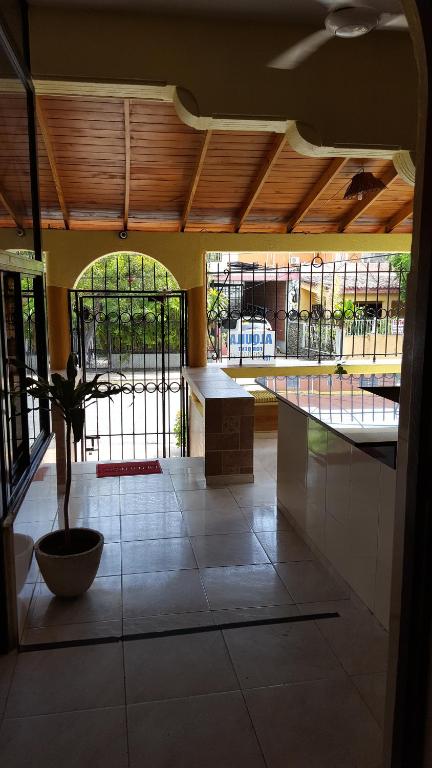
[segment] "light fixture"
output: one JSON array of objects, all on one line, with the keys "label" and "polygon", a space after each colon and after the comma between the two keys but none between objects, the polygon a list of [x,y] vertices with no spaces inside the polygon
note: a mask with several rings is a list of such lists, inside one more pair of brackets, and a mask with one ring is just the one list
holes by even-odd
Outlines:
[{"label": "light fixture", "polygon": [[366,172],[363,170],[353,176],[349,185],[344,195],[344,199],[356,199],[361,200],[369,196],[375,192],[381,191],[386,188],[386,185],[378,178],[370,172]]}]

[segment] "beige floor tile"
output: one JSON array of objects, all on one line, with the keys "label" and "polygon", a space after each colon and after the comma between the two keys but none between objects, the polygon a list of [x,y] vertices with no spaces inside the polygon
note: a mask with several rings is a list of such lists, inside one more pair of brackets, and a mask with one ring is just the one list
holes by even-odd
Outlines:
[{"label": "beige floor tile", "polygon": [[6,717],[20,717],[102,707],[109,707],[124,704],[123,659],[121,643],[70,648],[59,648],[51,650],[27,652],[19,655],[7,703]]},{"label": "beige floor tile", "polygon": [[157,513],[137,515],[139,514],[125,515],[121,516],[121,535],[122,541],[130,541],[178,537],[184,537],[187,533],[183,518],[180,512],[157,512]]},{"label": "beige floor tile", "polygon": [[47,529],[50,530],[48,524],[52,523],[57,513],[58,502],[56,497],[45,499],[32,499],[26,497],[17,515],[16,520],[16,524],[33,523],[42,523],[47,525]]},{"label": "beige floor tile", "polygon": [[260,620],[277,619],[283,617],[299,615],[299,610],[297,606],[293,604],[283,604],[281,605],[263,606],[244,608],[220,609],[212,610],[212,616],[214,624],[239,623],[246,623],[251,621]]},{"label": "beige floor tile", "polygon": [[256,532],[269,532],[283,530],[290,530],[291,528],[287,520],[277,509],[275,504],[252,507],[243,507],[242,511],[250,526]]},{"label": "beige floor tile", "polygon": [[188,538],[169,538],[165,539],[155,539],[144,541],[122,542],[122,562],[123,574],[189,569],[197,568],[194,553]]},{"label": "beige floor tile", "polygon": [[365,674],[351,677],[353,682],[365,702],[371,711],[381,728],[384,726],[385,698],[387,677],[386,673],[376,673],[374,674]]},{"label": "beige floor tile", "polygon": [[125,636],[153,632],[159,632],[180,630],[213,625],[213,613],[209,609],[195,612],[153,615],[148,617],[128,618],[123,619],[123,632]]},{"label": "beige floor tile", "polygon": [[189,570],[123,575],[123,614],[125,618],[147,617],[159,614],[196,612],[208,610],[208,603],[197,571]]},{"label": "beige floor tile", "polygon": [[121,554],[121,544],[117,542],[115,543],[105,543],[103,548],[101,560],[97,574],[98,577],[117,576],[121,574],[122,559]]},{"label": "beige floor tile", "polygon": [[293,600],[271,565],[252,565],[203,569],[200,574],[212,609],[248,607],[283,604],[291,604]]},{"label": "beige floor tile", "polygon": [[293,682],[338,677],[345,674],[339,662],[316,627],[313,622],[304,622],[245,628],[223,631],[231,657],[243,688],[251,688]]},{"label": "beige floor tile", "polygon": [[179,474],[172,474],[172,480],[175,491],[179,491],[200,490],[206,489],[206,481],[204,476],[185,476],[183,473]]},{"label": "beige floor tile", "polygon": [[55,478],[50,476],[43,481],[33,481],[26,495],[26,502],[32,501],[51,500],[57,500],[57,484]]},{"label": "beige floor tile", "polygon": [[264,550],[260,544],[255,534],[248,532],[243,533],[237,533],[217,535],[197,536],[191,538],[191,543],[196,556],[199,567],[203,568],[215,566],[242,565],[268,563],[269,560]]},{"label": "beige floor tile", "polygon": [[56,643],[66,641],[84,640],[98,638],[120,638],[122,634],[122,622],[120,618],[118,620],[95,622],[88,622],[76,624],[71,624],[55,625],[47,627],[31,628],[26,629],[21,640],[21,644],[28,645],[47,643]]},{"label": "beige floor tile", "polygon": [[0,655],[0,719],[6,705],[6,699],[11,683],[13,673],[17,659],[16,651],[8,654]]},{"label": "beige floor tile", "polygon": [[120,494],[126,494],[167,492],[173,490],[173,484],[169,474],[156,474],[152,475],[141,475],[120,477],[119,484]]},{"label": "beige floor tile", "polygon": [[45,584],[38,585],[30,608],[27,626],[31,628],[47,626],[116,620],[121,619],[121,576],[116,576],[96,578],[92,586],[85,594],[80,597],[68,600],[55,597],[48,589]]},{"label": "beige floor tile", "polygon": [[75,497],[70,499],[70,504],[69,509],[71,519],[91,518],[95,517],[97,518],[113,516],[118,516],[120,513],[120,495],[113,494],[108,496]]},{"label": "beige floor tile", "polygon": [[124,768],[128,765],[127,754],[126,720],[124,706],[110,709],[99,709],[5,720],[0,731],[0,751],[4,765],[8,768],[74,768]]},{"label": "beige floor tile", "polygon": [[201,510],[185,511],[182,513],[187,529],[188,534],[191,536],[209,535],[250,532],[250,527],[238,507],[236,510]]},{"label": "beige floor tile", "polygon": [[179,506],[176,495],[173,491],[156,491],[158,492],[138,493],[128,493],[120,496],[120,510],[122,515],[157,513],[179,511]]},{"label": "beige floor tile", "polygon": [[285,562],[311,560],[315,559],[313,554],[308,546],[294,530],[267,531],[257,532],[257,537],[272,562]]},{"label": "beige floor tile", "polygon": [[334,610],[340,613],[340,618],[320,620],[317,624],[321,633],[326,639],[349,675],[356,675],[386,672],[388,647],[388,634],[379,624],[372,614],[366,608],[356,609],[349,600],[349,607],[344,611],[343,600],[341,604],[332,602],[309,607],[312,612],[323,612],[327,610]]},{"label": "beige floor tile", "polygon": [[97,497],[109,495],[119,495],[119,477],[94,478],[85,475],[72,481],[71,486],[71,497]]},{"label": "beige floor tile", "polygon": [[320,563],[313,561],[305,561],[301,562],[280,563],[275,566],[278,573],[296,603],[302,603],[344,599],[349,597],[349,593],[348,589],[335,580],[325,568]]},{"label": "beige floor tile", "polygon": [[186,472],[198,474],[204,474],[204,459],[199,457],[174,457],[169,459],[161,459],[160,462],[164,473],[169,471],[169,474],[176,474]]},{"label": "beige floor tile", "polygon": [[277,503],[276,502],[276,484],[274,480],[272,482],[266,483],[235,485],[230,486],[231,493],[239,505],[240,507],[259,506]]},{"label": "beige floor tile", "polygon": [[233,511],[238,511],[238,507],[232,496],[228,490],[224,488],[210,488],[205,490],[178,491],[177,495],[180,505],[181,511],[222,511],[226,512]]},{"label": "beige floor tile", "polygon": [[381,736],[378,726],[350,680],[346,679],[323,680],[257,689],[246,692],[246,702],[266,759],[270,768],[316,768],[378,768],[381,761]]},{"label": "beige floor tile", "polygon": [[221,632],[210,632],[208,633],[131,641],[124,644],[126,690],[127,703],[132,704],[146,701],[191,696],[208,693],[235,690],[239,687]]},{"label": "beige floor tile", "polygon": [[108,517],[91,517],[79,518],[72,524],[78,527],[88,527],[96,530],[103,534],[105,543],[106,544],[113,542],[119,542],[121,538],[120,527],[120,515],[113,515]]},{"label": "beige floor tile", "polygon": [[234,692],[133,705],[128,708],[128,722],[131,768],[141,768],[147,766],[154,768],[215,768],[264,768],[264,763],[241,694]]}]

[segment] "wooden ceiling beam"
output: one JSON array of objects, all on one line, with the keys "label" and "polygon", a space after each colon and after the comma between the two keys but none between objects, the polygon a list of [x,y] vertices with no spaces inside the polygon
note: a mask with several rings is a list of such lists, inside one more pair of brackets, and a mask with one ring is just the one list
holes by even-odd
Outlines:
[{"label": "wooden ceiling beam", "polygon": [[196,191],[200,178],[211,139],[212,135],[212,130],[207,130],[203,135],[202,142],[196,164],[187,196],[182,213],[180,225],[180,230],[184,232],[192,206]]},{"label": "wooden ceiling beam", "polygon": [[39,125],[47,154],[52,176],[56,190],[59,203],[62,213],[65,229],[69,230],[69,214],[64,195],[62,185],[58,171],[55,155],[46,117],[43,110],[41,98],[36,96],[36,112]]},{"label": "wooden ceiling beam", "polygon": [[369,208],[386,190],[398,177],[398,173],[392,162],[390,169],[389,167],[380,180],[386,185],[383,189],[378,189],[364,199],[359,201],[354,205],[346,216],[342,220],[339,226],[339,232],[345,232],[347,228]]},{"label": "wooden ceiling beam", "polygon": [[286,232],[290,234],[324,193],[347,162],[349,158],[334,158],[329,163],[324,172],[312,187],[289,220],[287,224]]},{"label": "wooden ceiling beam", "polygon": [[287,143],[287,137],[285,134],[277,135],[270,152],[264,161],[249,191],[247,199],[240,211],[237,225],[236,232],[240,232],[242,225],[249,214],[271,172]]},{"label": "wooden ceiling beam", "polygon": [[399,209],[387,222],[385,226],[385,232],[390,233],[400,224],[407,218],[412,215],[414,202],[413,200],[410,200]]},{"label": "wooden ceiling beam", "polygon": [[0,187],[0,201],[3,206],[18,229],[23,229],[23,224],[22,220],[20,216],[16,211],[13,205],[4,189]]},{"label": "wooden ceiling beam", "polygon": [[124,126],[125,148],[125,180],[124,201],[124,205],[123,228],[126,232],[128,228],[129,214],[130,192],[131,151],[130,120],[130,103],[129,99],[124,99],[123,106],[124,104]]}]

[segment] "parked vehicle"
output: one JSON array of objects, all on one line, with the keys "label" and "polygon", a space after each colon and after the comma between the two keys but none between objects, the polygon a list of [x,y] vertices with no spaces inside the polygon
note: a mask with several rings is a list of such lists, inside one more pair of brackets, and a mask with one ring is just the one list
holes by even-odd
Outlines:
[{"label": "parked vehicle", "polygon": [[275,332],[272,328],[268,320],[262,317],[250,317],[241,317],[235,320],[229,320],[224,322],[230,327],[222,332],[222,355],[228,354],[230,358],[250,359],[259,358],[269,360],[275,356]]}]

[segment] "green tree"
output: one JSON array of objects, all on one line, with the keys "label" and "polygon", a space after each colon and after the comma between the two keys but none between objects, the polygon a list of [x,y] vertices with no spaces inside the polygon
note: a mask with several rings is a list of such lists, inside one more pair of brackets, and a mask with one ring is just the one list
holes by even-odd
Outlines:
[{"label": "green tree", "polygon": [[219,347],[220,343],[219,332],[222,320],[226,317],[226,313],[229,305],[228,297],[221,290],[210,283],[207,287],[207,324],[208,346],[209,350],[213,356],[219,357]]},{"label": "green tree", "polygon": [[[174,352],[179,351],[180,343],[180,298],[170,296],[164,303],[163,309],[158,297],[161,291],[178,291],[179,287],[177,282],[164,266],[150,257],[135,253],[119,252],[99,259],[83,275],[76,286],[78,290],[92,290],[92,296],[83,298],[83,306],[88,318],[86,325],[86,350],[94,339],[99,353],[119,353],[128,355],[132,352],[154,352],[161,351],[162,330],[162,311],[164,316],[165,347]],[[148,292],[147,296],[143,297],[142,292]],[[111,296],[108,291],[114,292]]]},{"label": "green tree", "polygon": [[411,266],[411,253],[394,253],[389,256],[389,263],[393,270],[400,272],[400,296],[401,302],[406,302],[407,283],[407,279]]}]

